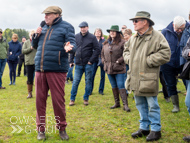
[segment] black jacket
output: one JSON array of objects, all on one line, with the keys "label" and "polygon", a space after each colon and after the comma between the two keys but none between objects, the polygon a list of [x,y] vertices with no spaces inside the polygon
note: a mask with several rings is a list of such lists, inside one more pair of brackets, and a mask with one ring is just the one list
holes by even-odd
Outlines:
[{"label": "black jacket", "polygon": [[81,33],[76,34],[75,38],[76,40],[76,51],[75,53],[71,53],[70,58],[70,63],[73,63],[74,55],[75,57],[75,64],[78,65],[85,65],[89,62],[93,64],[96,60],[97,61],[99,55],[101,51],[97,40],[95,36],[92,34],[88,32],[87,33],[87,34],[83,36]]}]

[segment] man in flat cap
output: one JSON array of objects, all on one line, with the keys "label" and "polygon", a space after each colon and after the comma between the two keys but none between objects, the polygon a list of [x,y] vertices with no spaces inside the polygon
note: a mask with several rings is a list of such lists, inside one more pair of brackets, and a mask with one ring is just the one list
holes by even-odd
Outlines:
[{"label": "man in flat cap", "polygon": [[150,13],[143,11],[139,11],[133,19],[129,19],[133,21],[134,29],[137,33],[129,39],[129,40],[125,45],[124,53],[123,54],[125,63],[129,65],[129,69],[127,73],[127,79],[125,83],[125,86],[128,91],[133,91],[135,96],[134,96],[137,108],[140,114],[140,126],[138,131],[132,133],[132,137],[135,138],[146,136],[146,141],[152,141],[157,140],[161,138],[161,130],[160,113],[160,109],[157,98],[159,86],[159,77],[160,65],[164,64],[170,60],[170,55],[171,55],[169,46],[166,40],[163,35],[159,32],[153,29],[154,22],[150,18]]},{"label": "man in flat cap", "polygon": [[[171,53],[171,58],[169,62],[161,66],[161,71],[165,80],[165,81],[167,88],[169,97],[170,97],[173,104],[173,108],[171,112],[176,113],[180,111],[179,104],[179,99],[177,89],[177,81],[176,77],[181,73],[183,66],[186,61],[182,56],[182,51],[185,46],[190,35],[188,28],[189,27],[189,23],[185,21],[185,19],[184,18],[180,16],[176,16],[172,22],[164,29],[162,30],[162,34],[164,35],[168,42],[170,47]],[[186,82],[184,79],[183,81],[186,87]]]},{"label": "man in flat cap", "polygon": [[80,23],[79,25],[80,29],[80,33],[76,34],[76,42],[77,46],[76,53],[74,54],[71,54],[70,59],[70,65],[73,65],[74,61],[73,63],[74,55],[75,55],[75,67],[74,80],[72,86],[70,101],[69,105],[72,106],[75,104],[75,98],[77,94],[78,87],[82,77],[83,73],[85,73],[85,92],[83,96],[84,104],[84,105],[88,105],[89,95],[91,94],[92,84],[92,78],[91,80],[92,75],[93,63],[97,61],[98,61],[98,57],[101,51],[97,40],[95,36],[92,34],[88,32],[89,26],[88,28],[88,23],[84,21],[85,22]]},{"label": "man in flat cap", "polygon": [[33,37],[32,46],[38,50],[35,57],[35,68],[36,72],[35,76],[36,96],[36,105],[37,113],[36,118],[37,128],[38,134],[37,139],[42,140],[46,139],[45,134],[46,127],[45,129],[46,107],[46,102],[48,94],[48,90],[50,90],[52,99],[55,117],[54,118],[56,121],[56,125],[59,130],[59,132],[61,139],[65,140],[69,139],[65,129],[67,125],[66,121],[65,102],[64,95],[65,97],[65,86],[66,74],[68,70],[69,66],[68,59],[68,52],[70,53],[75,52],[76,47],[75,36],[75,32],[73,27],[69,22],[63,21],[61,16],[62,10],[57,6],[51,6],[42,11],[45,15],[45,26],[44,24],[37,28],[36,33]]},{"label": "man in flat cap", "polygon": [[2,35],[3,32],[1,28],[0,31],[0,90],[3,89],[4,89],[6,88],[2,86],[2,77],[4,70],[7,60],[7,53],[9,46],[9,45],[6,41],[6,40]]}]

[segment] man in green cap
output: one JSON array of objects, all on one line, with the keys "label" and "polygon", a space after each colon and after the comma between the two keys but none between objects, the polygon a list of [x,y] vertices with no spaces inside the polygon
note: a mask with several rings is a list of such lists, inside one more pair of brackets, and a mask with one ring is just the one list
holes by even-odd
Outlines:
[{"label": "man in green cap", "polygon": [[8,42],[7,44],[6,40],[2,35],[3,32],[1,28],[0,30],[0,89],[4,89],[6,88],[2,86],[2,77],[6,63],[7,59],[7,51],[9,47]]},{"label": "man in green cap", "polygon": [[139,11],[133,19],[129,19],[133,21],[134,29],[137,33],[129,39],[129,40],[125,45],[124,53],[123,54],[125,63],[129,65],[129,69],[127,73],[127,79],[125,83],[125,86],[128,91],[134,91],[136,106],[139,111],[140,115],[140,127],[138,131],[132,133],[132,137],[135,138],[146,136],[146,141],[152,141],[157,140],[161,138],[160,109],[157,98],[159,86],[159,77],[160,65],[164,64],[170,60],[170,56],[171,54],[170,49],[168,43],[164,37],[161,33],[153,29],[154,22],[150,18],[150,13],[143,11]]},{"label": "man in green cap", "polygon": [[76,46],[74,30],[73,26],[69,23],[63,20],[61,15],[63,10],[57,6],[51,6],[42,11],[45,15],[45,26],[42,21],[41,26],[37,28],[35,36],[33,36],[32,45],[35,48],[37,48],[35,59],[35,69],[36,73],[35,75],[36,97],[36,107],[37,111],[36,120],[38,134],[37,139],[40,140],[46,139],[45,134],[46,126],[45,128],[46,121],[45,123],[46,115],[46,102],[49,89],[51,92],[51,94],[54,111],[56,123],[57,128],[59,129],[59,134],[62,140],[68,140],[69,138],[66,132],[66,128],[67,124],[66,120],[65,101],[65,86],[66,74],[68,71],[69,64],[68,61],[68,52],[75,52],[75,46]]}]

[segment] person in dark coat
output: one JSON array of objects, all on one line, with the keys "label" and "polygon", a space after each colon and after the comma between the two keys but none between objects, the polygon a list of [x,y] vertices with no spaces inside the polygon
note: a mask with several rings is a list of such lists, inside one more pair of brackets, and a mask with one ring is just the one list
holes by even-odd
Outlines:
[{"label": "person in dark coat", "polygon": [[87,22],[81,22],[83,23],[79,24],[80,29],[80,33],[76,34],[75,39],[76,37],[76,42],[77,46],[76,53],[70,55],[70,65],[71,67],[74,63],[73,60],[75,54],[75,69],[74,78],[72,86],[70,101],[69,105],[72,106],[75,104],[75,100],[77,93],[78,87],[82,77],[83,73],[85,73],[85,92],[83,97],[84,103],[84,105],[88,105],[89,95],[91,94],[92,82],[92,78],[91,80],[92,75],[93,63],[98,60],[98,57],[100,53],[100,48],[97,40],[95,36],[92,34],[88,32],[89,27]]},{"label": "person in dark coat", "polygon": [[45,133],[46,129],[45,127],[46,109],[46,102],[49,89],[51,92],[51,94],[54,111],[55,116],[54,118],[56,121],[56,125],[59,131],[60,138],[63,140],[68,140],[69,138],[66,132],[66,128],[67,124],[66,120],[65,101],[65,87],[66,75],[68,71],[69,66],[68,59],[68,52],[75,52],[76,46],[74,28],[71,24],[63,20],[62,19],[62,9],[57,6],[48,6],[43,12],[45,15],[45,26],[42,21],[41,27],[38,27],[36,31],[37,34],[34,34],[32,41],[33,48],[37,48],[35,59],[35,71],[36,71],[35,75],[36,97],[36,108],[37,112],[36,117],[36,122],[38,134],[37,137],[38,140],[42,140],[46,139]]},{"label": "person in dark coat", "polygon": [[19,42],[18,40],[18,36],[17,34],[13,34],[12,36],[12,40],[8,43],[9,45],[9,51],[8,55],[9,54],[7,62],[8,62],[9,68],[10,74],[9,72],[10,80],[10,84],[8,85],[13,85],[11,84],[15,85],[16,79],[16,70],[18,62],[18,57],[21,53],[22,46]]},{"label": "person in dark coat", "polygon": [[[184,58],[181,55],[182,50],[185,45],[187,41],[185,42],[184,42],[183,38],[186,32],[184,32],[185,28],[187,28],[189,24],[190,23],[186,22],[184,18],[180,16],[176,16],[174,19],[166,28],[162,30],[162,33],[165,37],[169,44],[171,52],[171,58],[169,62],[161,66],[161,71],[165,80],[169,97],[170,97],[173,104],[173,108],[171,112],[176,113],[180,111],[179,104],[179,99],[177,89],[177,82],[176,77],[181,73],[183,66],[185,62]],[[184,80],[184,84],[186,85],[186,83]]]},{"label": "person in dark coat", "polygon": [[[19,56],[18,69],[17,73],[17,77],[20,77],[20,75],[23,63],[24,63],[24,76],[26,76],[26,69],[24,57],[24,54],[21,53]],[[26,40],[26,39],[23,35],[21,44],[23,47],[23,45]]]},{"label": "person in dark coat", "polygon": [[[99,66],[100,68],[100,79],[101,77],[100,81],[99,90],[99,94],[104,95],[103,90],[104,92],[105,78],[105,72],[103,68],[103,65],[101,61],[101,52],[99,56],[99,57],[96,62],[95,61],[93,65],[92,80],[92,86],[91,93],[92,95],[94,84],[94,80],[96,73],[96,72],[98,68]],[[97,27],[94,33],[94,34],[96,37],[99,44],[100,49],[102,50],[102,46],[104,45],[102,45],[105,40],[103,36],[103,34],[102,29],[98,28]]]},{"label": "person in dark coat", "polygon": [[114,25],[109,29],[107,31],[109,34],[109,36],[107,40],[103,43],[103,47],[101,53],[102,62],[104,66],[104,70],[107,74],[111,85],[112,86],[112,90],[115,102],[115,104],[111,107],[110,108],[112,109],[120,107],[120,100],[119,95],[120,95],[124,106],[123,109],[124,110],[128,112],[130,112],[128,105],[127,95],[125,87],[125,80],[126,66],[124,62],[123,55],[124,45],[125,41],[122,36],[119,30],[119,26],[118,25]]}]

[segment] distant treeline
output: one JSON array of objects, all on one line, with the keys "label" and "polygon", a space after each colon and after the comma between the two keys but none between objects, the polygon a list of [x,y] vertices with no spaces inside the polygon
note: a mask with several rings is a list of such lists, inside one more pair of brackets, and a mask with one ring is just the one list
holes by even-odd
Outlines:
[{"label": "distant treeline", "polygon": [[11,41],[12,39],[12,34],[16,33],[17,34],[19,38],[18,41],[21,42],[23,36],[27,38],[25,39],[29,39],[29,32],[24,29],[10,29],[8,28],[4,30],[3,33],[3,38],[4,36],[7,40],[7,42]]}]

